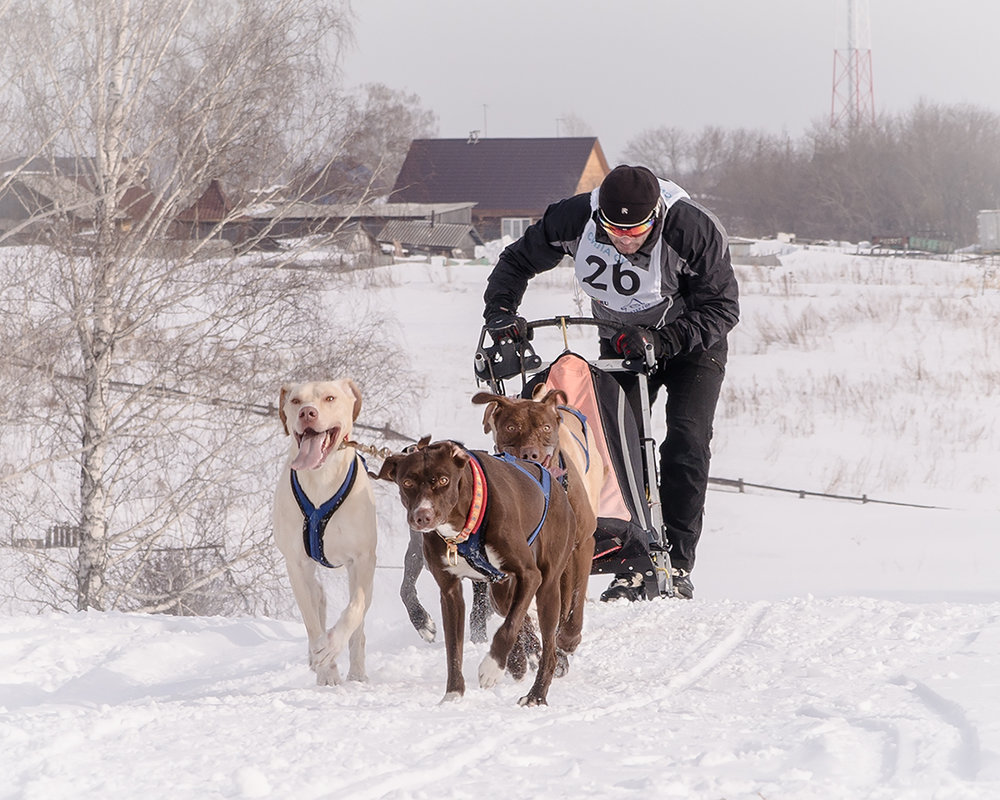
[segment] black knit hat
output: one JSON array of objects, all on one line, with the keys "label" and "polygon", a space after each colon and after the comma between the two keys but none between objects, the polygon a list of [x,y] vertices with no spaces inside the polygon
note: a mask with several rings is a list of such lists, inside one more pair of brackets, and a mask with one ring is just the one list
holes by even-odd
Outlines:
[{"label": "black knit hat", "polygon": [[649,169],[640,166],[618,165],[602,181],[599,192],[599,207],[602,217],[611,224],[623,227],[629,227],[646,221],[654,211],[660,196],[660,186],[657,178]]}]

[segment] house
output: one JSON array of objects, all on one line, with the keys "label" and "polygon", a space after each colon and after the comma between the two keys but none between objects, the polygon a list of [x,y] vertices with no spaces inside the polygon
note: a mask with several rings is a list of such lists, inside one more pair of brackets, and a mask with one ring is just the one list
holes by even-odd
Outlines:
[{"label": "house", "polygon": [[[182,210],[175,216],[171,233],[174,237],[186,239],[224,238],[234,241],[241,240],[244,235],[238,223],[242,221],[235,215],[233,206],[218,180],[214,179],[209,182],[203,193],[190,205]],[[229,226],[224,230],[223,225]]]},{"label": "house", "polygon": [[429,254],[460,258],[473,258],[475,254],[475,247],[485,244],[475,228],[470,224],[439,222],[434,220],[404,219],[390,220],[376,236],[380,244],[391,245],[395,255],[401,255],[405,252]]},{"label": "house", "polygon": [[610,170],[597,137],[523,138],[482,138],[471,136],[467,139],[417,139],[413,141],[397,178],[391,197],[395,202],[435,203],[474,202],[472,222],[484,239],[500,239],[504,234],[517,239],[527,226],[538,219],[551,202],[596,188]]},{"label": "house", "polygon": [[274,239],[336,233],[347,223],[370,233],[377,242],[399,254],[405,252],[472,258],[475,246],[484,243],[471,221],[474,203],[341,203],[321,204],[296,201],[271,201],[250,206],[245,213],[244,228],[249,227],[258,238],[265,236]]},{"label": "house", "polygon": [[[37,157],[30,159],[11,159],[0,162],[0,240],[10,243],[31,242],[52,232],[55,225],[66,225],[73,233],[93,229],[100,197],[96,187],[96,166],[94,158],[57,157],[52,159]],[[153,196],[145,185],[128,185],[120,198],[115,223],[123,228],[129,227],[148,213],[153,203]]]},{"label": "house", "polygon": [[30,159],[13,158],[0,162],[0,234],[8,243],[28,242],[49,231],[58,223],[68,223],[73,230],[84,229],[93,223],[98,198],[94,190],[93,168],[92,159],[79,160],[67,158],[48,159],[37,157]]},{"label": "house", "polygon": [[[384,249],[471,258],[483,240],[471,222],[474,202],[436,203],[312,203],[289,198],[276,187],[257,197],[232,198],[217,178],[212,180],[171,218],[168,231],[155,231],[156,252],[179,253],[176,243],[213,239],[221,248],[282,248],[281,240],[320,235],[359,264],[389,263]],[[0,241],[11,244],[34,241],[52,231],[54,224],[69,225],[72,231],[92,230],[99,200],[95,187],[93,159],[44,159],[0,161]],[[151,218],[159,219],[157,200],[146,186],[127,186],[120,199],[116,222],[124,231]],[[218,252],[217,248],[199,248],[203,252]]]}]

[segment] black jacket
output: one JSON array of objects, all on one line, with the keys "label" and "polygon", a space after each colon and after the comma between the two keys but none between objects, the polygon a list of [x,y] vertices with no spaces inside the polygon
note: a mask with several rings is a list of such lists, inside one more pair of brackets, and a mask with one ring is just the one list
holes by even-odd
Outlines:
[{"label": "black jacket", "polygon": [[[727,234],[713,214],[685,196],[671,204],[664,215],[662,208],[657,226],[637,254],[627,256],[632,263],[648,263],[657,236],[662,237],[664,245],[660,253],[662,304],[637,312],[617,312],[593,301],[592,307],[595,318],[648,327],[666,329],[682,354],[709,348],[722,343],[739,318],[738,288],[731,264]],[[517,310],[531,277],[557,266],[564,256],[575,256],[585,229],[592,216],[590,193],[583,193],[550,205],[540,220],[527,228],[522,238],[505,248],[489,278],[484,297],[486,318],[499,309]],[[596,237],[600,242],[611,243],[598,224]]]}]

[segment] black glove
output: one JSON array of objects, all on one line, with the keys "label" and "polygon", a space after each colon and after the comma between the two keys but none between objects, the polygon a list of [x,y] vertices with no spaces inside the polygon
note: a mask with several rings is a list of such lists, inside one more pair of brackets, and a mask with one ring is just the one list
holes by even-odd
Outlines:
[{"label": "black glove", "polygon": [[507,338],[517,341],[524,341],[527,337],[527,323],[525,319],[506,309],[501,309],[491,312],[487,312],[485,326],[495,342],[502,338]]},{"label": "black glove", "polygon": [[629,359],[638,358],[645,358],[647,342],[652,344],[654,360],[668,359],[676,355],[679,349],[674,336],[668,329],[651,329],[638,326],[627,326],[611,339],[615,352]]}]

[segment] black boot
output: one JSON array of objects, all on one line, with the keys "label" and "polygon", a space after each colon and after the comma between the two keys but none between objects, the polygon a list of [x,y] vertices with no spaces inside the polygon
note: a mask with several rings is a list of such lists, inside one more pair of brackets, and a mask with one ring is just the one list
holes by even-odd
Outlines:
[{"label": "black boot", "polygon": [[672,569],[672,579],[675,596],[685,599],[693,599],[693,585],[690,578],[690,573],[686,570],[676,567]]},{"label": "black boot", "polygon": [[625,598],[631,602],[645,598],[644,582],[641,573],[630,572],[616,575],[610,585],[601,595],[600,600],[607,601]]}]

